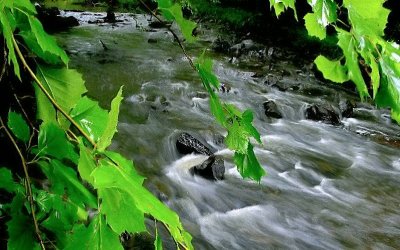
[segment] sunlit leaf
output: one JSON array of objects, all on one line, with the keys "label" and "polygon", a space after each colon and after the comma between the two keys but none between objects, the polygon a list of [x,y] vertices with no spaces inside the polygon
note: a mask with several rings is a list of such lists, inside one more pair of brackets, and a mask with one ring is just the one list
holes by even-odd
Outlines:
[{"label": "sunlit leaf", "polygon": [[239,125],[239,123],[235,120],[233,120],[233,124],[229,127],[228,128],[228,134],[226,138],[225,139],[225,143],[229,149],[236,151],[240,153],[245,154],[247,150],[249,142],[248,135],[248,134],[243,127]]},{"label": "sunlit leaf", "polygon": [[388,16],[390,12],[388,9],[383,8],[383,4],[386,0],[344,0],[343,5],[347,8],[350,21],[354,30],[360,34],[365,35],[373,35],[383,36],[385,27],[386,27]]},{"label": "sunlit leaf", "polygon": [[178,3],[175,4],[171,6],[167,7],[165,7],[159,6],[163,14],[167,19],[172,20],[172,19],[176,21],[181,30],[182,34],[186,40],[186,41],[190,42],[194,42],[196,38],[192,35],[193,31],[196,27],[196,23],[192,21],[188,20],[183,17],[182,8],[182,6]]},{"label": "sunlit leaf", "polygon": [[68,63],[69,59],[67,55],[64,50],[60,48],[54,38],[46,33],[44,30],[42,25],[39,20],[35,17],[30,15],[28,18],[31,29],[31,30],[35,36],[38,43],[41,48],[44,52],[48,52],[57,56],[66,64]]},{"label": "sunlit leaf", "polygon": [[68,113],[75,105],[81,97],[83,93],[87,92],[82,75],[75,70],[64,68],[54,68],[42,65],[38,67],[37,77],[42,83],[46,89],[49,93],[61,107],[64,111]]},{"label": "sunlit leaf", "polygon": [[331,81],[339,83],[343,83],[349,80],[349,77],[347,73],[347,69],[345,66],[341,65],[340,61],[332,61],[321,55],[319,55],[315,60],[314,62],[319,70],[321,71],[325,79],[331,80]]},{"label": "sunlit leaf", "polygon": [[147,230],[144,223],[144,213],[138,209],[136,205],[134,200],[126,192],[119,189],[111,188],[107,188],[103,189],[99,189],[99,197],[102,201],[101,208],[101,213],[105,215],[107,222],[113,230],[115,232],[119,234],[124,233],[122,232],[135,233],[142,232]]},{"label": "sunlit leaf", "polygon": [[98,150],[101,151],[105,150],[111,143],[111,141],[114,135],[117,130],[118,119],[119,113],[119,109],[122,99],[122,85],[117,95],[112,101],[111,106],[111,110],[110,110],[108,115],[107,124],[104,131],[102,135],[99,139],[99,141],[97,145]]},{"label": "sunlit leaf", "polygon": [[265,171],[261,166],[256,157],[254,153],[253,146],[250,144],[248,144],[247,152],[244,154],[237,152],[235,152],[234,159],[234,161],[239,171],[239,172],[243,178],[249,178],[259,182],[261,179],[261,177],[265,175]]},{"label": "sunlit leaf", "polygon": [[76,224],[73,229],[71,233],[69,242],[65,249],[66,250],[74,250],[78,249],[91,250],[123,250],[122,246],[119,240],[119,235],[110,228],[107,224],[105,220],[102,215],[96,215],[87,228],[84,224]]},{"label": "sunlit leaf", "polygon": [[313,13],[309,13],[304,16],[305,24],[305,26],[310,36],[314,36],[322,40],[326,37],[326,29],[317,21],[319,20],[317,14]]},{"label": "sunlit leaf", "polygon": [[98,103],[92,100],[85,96],[85,97],[81,98],[73,109],[70,114],[73,119],[78,122],[81,127],[90,135],[90,137],[96,141],[102,136],[106,128],[108,119],[108,112],[100,107]]}]

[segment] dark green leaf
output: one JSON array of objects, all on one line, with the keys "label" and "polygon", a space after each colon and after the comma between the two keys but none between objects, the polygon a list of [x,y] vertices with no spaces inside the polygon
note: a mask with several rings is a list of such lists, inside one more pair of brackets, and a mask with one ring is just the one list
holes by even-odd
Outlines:
[{"label": "dark green leaf", "polygon": [[13,63],[15,76],[16,75],[19,79],[21,79],[20,74],[20,70],[18,62],[16,56],[14,48],[13,39],[13,33],[14,31],[13,22],[15,22],[14,16],[11,13],[9,9],[6,8],[0,11],[0,22],[3,34],[6,41],[6,43],[8,50],[8,64]]},{"label": "dark green leaf", "polygon": [[30,130],[28,125],[21,115],[21,114],[10,111],[8,115],[8,122],[7,124],[10,129],[16,137],[25,143],[29,142],[30,136]]},{"label": "dark green leaf", "polygon": [[57,159],[68,159],[75,163],[79,162],[78,161],[78,156],[74,149],[73,145],[68,141],[63,130],[56,125],[52,123],[44,123],[40,126],[40,130],[38,140],[38,146],[39,154],[43,156],[45,155],[53,157]]},{"label": "dark green leaf", "polygon": [[14,182],[11,171],[9,169],[2,167],[0,167],[0,188],[2,188],[9,192],[15,192],[17,188],[17,184]]}]

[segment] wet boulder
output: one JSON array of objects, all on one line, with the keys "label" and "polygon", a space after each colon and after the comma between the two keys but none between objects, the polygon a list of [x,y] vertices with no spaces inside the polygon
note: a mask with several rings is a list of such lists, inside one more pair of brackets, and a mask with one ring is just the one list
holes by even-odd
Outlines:
[{"label": "wet boulder", "polygon": [[180,134],[176,142],[176,146],[179,153],[184,154],[189,154],[194,153],[206,155],[210,156],[214,153],[206,146],[198,140],[189,134],[187,133],[183,133],[181,134]]},{"label": "wet boulder", "polygon": [[37,14],[38,19],[39,19],[43,25],[45,30],[49,32],[58,32],[67,30],[72,27],[79,26],[79,22],[76,18],[72,16],[64,17],[65,16],[60,16],[60,11],[56,8],[49,8],[49,9],[41,7],[42,6],[38,5],[36,6]]},{"label": "wet boulder", "polygon": [[271,100],[269,100],[263,103],[265,114],[267,117],[278,118],[276,119],[282,118],[282,115],[277,106],[275,102]]},{"label": "wet boulder", "polygon": [[221,180],[224,178],[225,168],[223,159],[217,156],[212,155],[205,161],[201,164],[197,165],[190,169],[190,173],[201,176],[204,178],[211,180]]},{"label": "wet boulder", "polygon": [[305,115],[306,119],[317,121],[322,121],[329,124],[336,125],[340,124],[340,119],[338,114],[334,111],[332,107],[328,106],[324,106],[315,104],[311,104],[313,105],[308,106],[305,111]]},{"label": "wet boulder", "polygon": [[342,100],[339,104],[340,112],[341,110],[342,117],[348,118],[352,117],[354,113],[353,111],[356,106],[355,102],[347,100],[343,101]]},{"label": "wet boulder", "polygon": [[213,155],[214,150],[210,149],[194,137],[187,133],[183,133],[178,136],[176,143],[177,149],[179,153],[184,154],[189,154],[193,153],[205,155],[209,156],[207,160],[206,160],[201,164],[197,165],[190,169],[191,173],[202,177],[206,179],[213,180],[220,180],[224,178],[225,168],[223,158]]}]

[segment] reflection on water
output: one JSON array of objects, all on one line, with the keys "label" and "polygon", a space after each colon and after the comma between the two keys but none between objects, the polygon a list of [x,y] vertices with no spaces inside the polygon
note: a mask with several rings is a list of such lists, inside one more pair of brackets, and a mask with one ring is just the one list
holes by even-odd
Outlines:
[{"label": "reflection on water", "polygon": [[[388,119],[388,111],[379,111],[366,103],[355,110],[354,118],[343,118],[341,125],[336,126],[305,120],[303,112],[307,104],[324,102],[337,106],[342,99],[357,99],[353,95],[332,89],[308,74],[293,74],[283,76],[281,80],[301,86],[293,90],[283,91],[265,84],[265,78],[252,78],[254,72],[229,64],[229,58],[222,55],[214,55],[216,72],[223,83],[229,83],[233,91],[221,94],[221,98],[244,109],[251,108],[255,113],[255,125],[261,131],[263,144],[256,146],[255,152],[268,174],[259,184],[240,177],[232,162],[232,153],[222,145],[221,136],[225,133],[209,114],[208,100],[195,73],[191,69],[173,39],[164,29],[150,30],[148,26],[149,17],[124,15],[119,17],[125,21],[117,26],[84,24],[66,33],[59,34],[58,38],[70,53],[72,66],[79,69],[84,75],[90,95],[101,100],[102,105],[106,107],[121,85],[125,86],[118,131],[112,147],[135,161],[137,168],[148,177],[147,185],[180,215],[185,225],[194,236],[197,249],[341,249],[345,248],[370,249],[400,249],[400,157],[398,148],[378,143],[372,139],[374,134],[384,137],[399,136],[400,128]],[[188,168],[204,160],[203,156],[190,155],[183,157],[176,152],[174,139],[181,130],[201,137],[216,148],[225,159],[226,177],[224,181],[212,182],[188,174]],[[262,105],[267,99],[275,101],[283,113],[283,119],[273,119],[265,117]],[[288,61],[276,64],[275,70],[282,68],[295,73],[297,68]],[[199,54],[199,45],[191,45],[188,50],[191,55]],[[89,19],[94,17],[86,13],[72,13]],[[103,50],[100,40],[110,47],[108,51]],[[151,43],[147,43],[149,38],[156,39]],[[214,34],[209,31],[207,40]]]}]

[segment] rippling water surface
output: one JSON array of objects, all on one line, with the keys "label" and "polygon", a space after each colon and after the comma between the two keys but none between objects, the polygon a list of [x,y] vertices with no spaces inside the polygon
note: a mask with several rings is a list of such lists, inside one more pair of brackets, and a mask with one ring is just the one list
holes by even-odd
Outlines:
[{"label": "rippling water surface", "polygon": [[[210,53],[215,61],[215,71],[221,81],[230,85],[233,89],[228,93],[221,93],[221,98],[244,109],[251,108],[255,113],[255,124],[262,135],[263,144],[255,146],[255,152],[268,175],[259,184],[248,180],[243,180],[234,167],[231,152],[224,147],[221,136],[225,134],[210,115],[207,97],[196,74],[191,68],[171,35],[165,29],[149,30],[149,17],[141,15],[122,15],[118,17],[124,21],[116,26],[88,24],[87,21],[101,17],[88,13],[66,13],[80,17],[82,25],[57,36],[70,54],[71,65],[83,73],[90,95],[100,100],[106,108],[120,86],[124,85],[124,99],[121,109],[119,128],[112,147],[135,161],[137,167],[148,179],[146,185],[180,215],[185,226],[194,235],[194,245],[199,249],[400,249],[400,156],[398,148],[386,144],[386,138],[395,138],[400,135],[400,128],[391,121],[387,111],[380,111],[367,104],[359,104],[355,111],[354,118],[343,118],[341,124],[337,126],[306,120],[303,112],[309,103],[327,103],[337,107],[342,100],[357,100],[357,97],[343,91],[334,90],[290,61],[277,61],[269,73],[279,81],[299,87],[295,90],[281,91],[264,83],[266,78],[253,78],[254,72],[242,64],[232,64],[229,57]],[[211,182],[189,174],[188,169],[205,159],[201,155],[180,156],[175,149],[175,137],[181,131],[189,132],[213,145],[225,159],[226,177],[223,181]],[[213,31],[207,31],[197,44],[187,47],[190,54],[197,55],[216,38]],[[266,118],[262,104],[268,99],[275,101],[283,114],[283,119]],[[166,239],[166,248],[174,245]],[[104,51],[100,39],[109,49]],[[279,72],[284,69],[286,73],[283,77]]]}]

